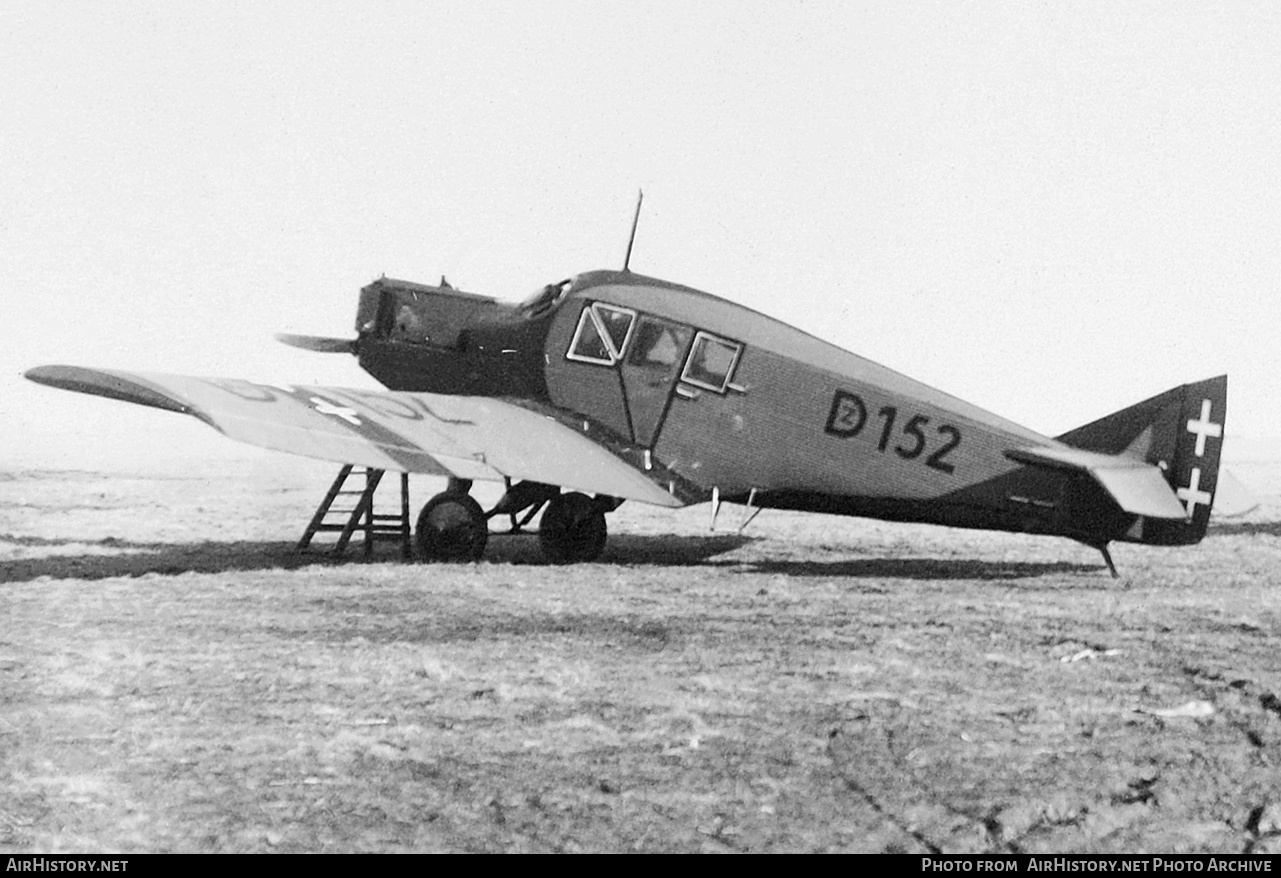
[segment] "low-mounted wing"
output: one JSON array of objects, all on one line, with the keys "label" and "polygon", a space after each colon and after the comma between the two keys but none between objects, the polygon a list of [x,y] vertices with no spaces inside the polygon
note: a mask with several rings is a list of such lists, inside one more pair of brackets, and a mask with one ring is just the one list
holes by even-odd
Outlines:
[{"label": "low-mounted wing", "polygon": [[52,364],[27,371],[26,377],[39,383],[192,415],[237,441],[309,457],[390,470],[478,480],[530,480],[669,507],[684,505],[624,461],[572,429],[544,415],[499,399],[321,387],[272,386],[238,380],[90,369]]}]

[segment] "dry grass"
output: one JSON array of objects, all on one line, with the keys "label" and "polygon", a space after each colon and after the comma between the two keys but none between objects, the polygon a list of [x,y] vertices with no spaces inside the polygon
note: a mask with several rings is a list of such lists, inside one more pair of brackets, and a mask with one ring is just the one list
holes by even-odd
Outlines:
[{"label": "dry grass", "polygon": [[[1094,553],[1064,541],[766,512],[745,536],[707,534],[706,507],[673,514],[623,506],[604,563],[564,568],[542,566],[531,537],[495,539],[488,564],[420,567],[391,560],[336,565],[289,552],[327,480],[326,467],[272,458],[209,478],[13,472],[0,481],[0,848],[9,851],[699,851],[1281,851],[1281,662],[1278,657],[1281,504],[1277,500],[1188,550],[1115,549],[1125,580],[1110,580]],[[1213,706],[1201,717],[1166,717],[1151,713],[1195,701]]]}]

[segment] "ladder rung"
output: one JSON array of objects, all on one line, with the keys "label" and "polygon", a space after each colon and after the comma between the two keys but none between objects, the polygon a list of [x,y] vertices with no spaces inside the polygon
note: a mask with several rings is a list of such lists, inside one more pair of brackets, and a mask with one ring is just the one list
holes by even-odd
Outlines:
[{"label": "ladder rung", "polygon": [[[303,550],[314,535],[320,533],[335,533],[341,535],[332,549],[340,554],[352,538],[365,538],[367,545],[376,541],[397,541],[402,543],[408,558],[412,530],[403,506],[400,514],[374,513],[375,494],[384,474],[382,470],[370,467],[363,468],[347,465],[341,470],[299,544],[298,549]],[[339,496],[360,497],[355,508],[337,508],[333,505]],[[365,484],[359,488],[345,487],[354,478],[364,474]],[[402,504],[406,502],[407,480],[402,476],[401,482]]]}]

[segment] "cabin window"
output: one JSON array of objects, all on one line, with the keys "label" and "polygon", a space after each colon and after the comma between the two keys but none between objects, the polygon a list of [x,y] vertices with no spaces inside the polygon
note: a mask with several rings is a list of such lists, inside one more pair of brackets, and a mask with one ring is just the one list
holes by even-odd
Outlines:
[{"label": "cabin window", "polygon": [[687,362],[681,377],[684,382],[723,394],[729,385],[742,350],[741,344],[700,331],[696,336]]},{"label": "cabin window", "polygon": [[583,308],[567,357],[572,360],[603,365],[613,365],[614,359],[604,338],[604,333],[593,316],[590,308]]},{"label": "cabin window", "polygon": [[598,318],[607,339],[611,344],[615,357],[620,359],[625,348],[635,322],[636,314],[631,310],[609,305],[602,303],[595,303],[591,308]]},{"label": "cabin window", "polygon": [[595,303],[583,309],[567,355],[569,359],[593,364],[612,365],[620,360],[636,319],[636,313],[630,310],[601,303]]},{"label": "cabin window", "polygon": [[666,370],[678,364],[684,352],[689,336],[689,331],[683,327],[650,317],[643,317],[639,321],[628,357],[628,364],[656,370]]}]

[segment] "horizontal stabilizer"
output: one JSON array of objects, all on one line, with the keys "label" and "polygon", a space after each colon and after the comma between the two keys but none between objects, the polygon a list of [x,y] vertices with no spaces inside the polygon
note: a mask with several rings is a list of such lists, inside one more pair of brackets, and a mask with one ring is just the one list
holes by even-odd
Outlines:
[{"label": "horizontal stabilizer", "polygon": [[1145,465],[1141,468],[1102,468],[1091,470],[1091,474],[1100,483],[1125,511],[1151,518],[1185,520],[1189,518],[1186,509],[1169,486],[1161,472],[1155,466]]},{"label": "horizontal stabilizer", "polygon": [[1009,458],[1025,464],[1084,472],[1092,476],[1124,511],[1132,514],[1161,519],[1184,520],[1188,518],[1187,511],[1167,482],[1160,469],[1135,458],[1097,453],[1071,448],[1049,446],[1011,450],[1006,453]]}]

